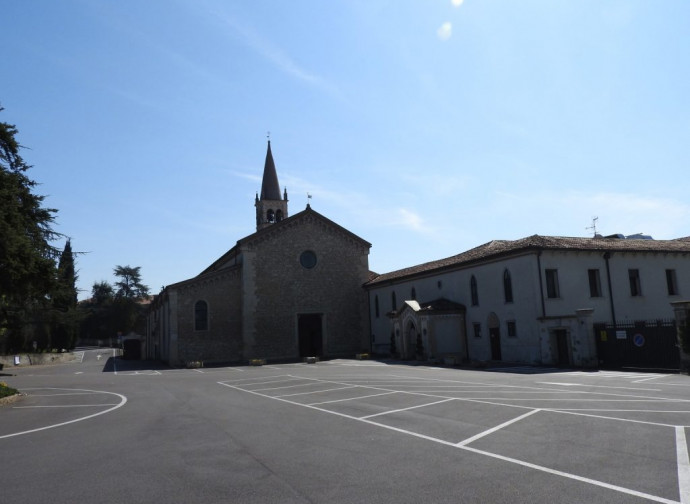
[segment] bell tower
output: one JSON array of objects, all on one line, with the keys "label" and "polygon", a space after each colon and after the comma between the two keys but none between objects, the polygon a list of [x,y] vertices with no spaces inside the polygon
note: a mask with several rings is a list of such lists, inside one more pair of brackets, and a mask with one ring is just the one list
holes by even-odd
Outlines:
[{"label": "bell tower", "polygon": [[258,192],[255,199],[257,230],[258,231],[272,224],[279,222],[288,216],[288,198],[286,188],[281,196],[280,188],[271,149],[270,138],[268,141],[267,151],[260,195]]}]

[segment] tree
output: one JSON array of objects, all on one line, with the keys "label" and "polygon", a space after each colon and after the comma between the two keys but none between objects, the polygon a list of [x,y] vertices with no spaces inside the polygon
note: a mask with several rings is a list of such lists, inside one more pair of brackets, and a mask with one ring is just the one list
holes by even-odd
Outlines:
[{"label": "tree", "polygon": [[56,285],[52,296],[53,312],[53,320],[51,338],[51,347],[61,349],[72,349],[76,341],[77,331],[80,315],[77,309],[77,293],[76,282],[77,276],[75,272],[74,257],[71,246],[71,242],[68,238],[58,263]]},{"label": "tree", "polygon": [[22,158],[19,152],[22,147],[16,139],[18,129],[12,124],[0,122],[0,344],[7,351],[17,351],[28,345],[33,320],[46,318],[40,315],[50,308],[50,296],[55,285],[56,275],[55,260],[60,252],[49,243],[61,236],[51,228],[57,210],[43,207],[44,196],[34,194],[36,183],[25,174],[30,167]]},{"label": "tree", "polygon": [[112,300],[114,296],[114,291],[112,286],[106,281],[102,281],[100,282],[95,282],[92,287],[92,292],[91,299],[94,304],[99,305],[103,305]]},{"label": "tree", "polygon": [[117,289],[116,296],[120,298],[125,298],[137,300],[148,297],[149,291],[149,287],[141,283],[140,267],[122,266],[119,265],[114,268],[114,275],[121,279],[114,284]]}]

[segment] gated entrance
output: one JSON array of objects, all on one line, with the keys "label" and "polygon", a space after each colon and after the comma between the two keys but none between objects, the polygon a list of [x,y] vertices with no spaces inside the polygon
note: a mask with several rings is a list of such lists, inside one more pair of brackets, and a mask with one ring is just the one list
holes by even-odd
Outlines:
[{"label": "gated entrance", "polygon": [[615,369],[634,368],[656,370],[668,370],[677,371],[680,367],[680,353],[678,347],[675,320],[657,320],[653,321],[639,321],[628,323],[606,324],[594,324],[600,368]]}]

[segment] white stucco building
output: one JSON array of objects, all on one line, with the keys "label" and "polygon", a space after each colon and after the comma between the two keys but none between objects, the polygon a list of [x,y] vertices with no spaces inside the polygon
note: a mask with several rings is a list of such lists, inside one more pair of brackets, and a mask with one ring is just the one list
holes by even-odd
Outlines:
[{"label": "white stucco building", "polygon": [[[674,315],[671,302],[690,298],[690,237],[673,240],[627,239],[622,236],[586,238],[552,237],[536,235],[514,241],[496,240],[451,257],[376,276],[365,285],[369,298],[373,352],[381,354],[394,353],[403,358],[473,361],[503,361],[529,364],[598,366],[597,340],[606,341],[607,335],[596,329],[598,324],[615,323],[641,327],[653,321],[672,320]],[[618,331],[618,338],[626,338],[624,332]]]}]

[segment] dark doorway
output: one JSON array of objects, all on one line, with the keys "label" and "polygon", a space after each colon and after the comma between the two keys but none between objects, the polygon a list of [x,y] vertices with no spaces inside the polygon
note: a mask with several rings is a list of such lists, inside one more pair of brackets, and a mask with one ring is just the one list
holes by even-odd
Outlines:
[{"label": "dark doorway", "polygon": [[323,341],[322,318],[321,314],[304,314],[298,316],[298,325],[299,357],[323,356]]},{"label": "dark doorway", "polygon": [[141,342],[137,339],[128,339],[123,342],[123,353],[122,358],[129,360],[141,360]]},{"label": "dark doorway", "polygon": [[500,331],[499,327],[493,327],[489,329],[489,334],[491,349],[491,359],[498,361],[502,360],[501,352]]},{"label": "dark doorway", "polygon": [[567,331],[563,329],[559,329],[554,331],[555,339],[556,337],[557,355],[557,366],[570,366],[571,362],[570,361],[568,346]]}]

